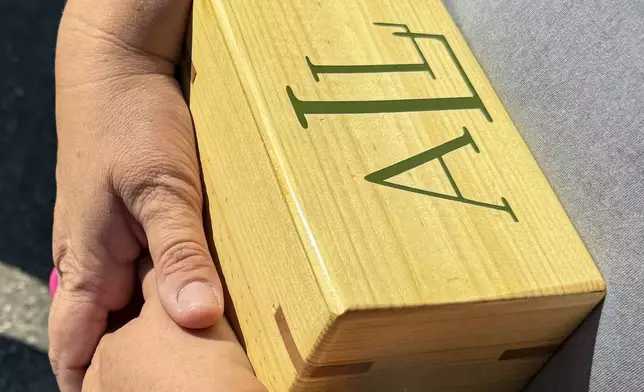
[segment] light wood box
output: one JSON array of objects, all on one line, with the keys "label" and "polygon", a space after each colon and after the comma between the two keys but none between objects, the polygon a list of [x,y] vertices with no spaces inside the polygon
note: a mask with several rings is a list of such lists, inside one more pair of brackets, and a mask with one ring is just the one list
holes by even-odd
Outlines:
[{"label": "light wood box", "polygon": [[447,11],[438,0],[195,0],[191,31],[191,74],[189,100],[197,135],[213,239],[230,296],[229,315],[235,320],[255,371],[270,391],[519,391],[604,295],[605,283],[566,214]]}]

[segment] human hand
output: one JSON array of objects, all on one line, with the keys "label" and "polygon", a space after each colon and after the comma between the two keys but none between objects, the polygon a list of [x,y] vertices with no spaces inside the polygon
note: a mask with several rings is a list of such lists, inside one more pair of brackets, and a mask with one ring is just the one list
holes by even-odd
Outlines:
[{"label": "human hand", "polygon": [[184,391],[197,392],[262,392],[267,391],[255,377],[248,359],[225,318],[221,318],[214,326],[201,330],[189,330],[179,327],[165,312],[158,298],[154,273],[150,272],[151,264],[148,257],[144,267],[148,272],[143,271],[143,294],[145,301],[140,315],[115,332],[104,335],[98,346],[86,375],[83,385],[83,391],[94,392]]},{"label": "human hand", "polygon": [[154,262],[160,303],[171,319],[186,328],[201,328],[213,325],[223,312],[222,288],[208,250],[202,223],[202,193],[191,118],[173,74],[179,57],[191,0],[69,0],[60,26],[56,58],[56,112],[58,135],[57,195],[54,217],[53,252],[55,265],[61,274],[50,314],[50,359],[62,392],[79,392],[85,372],[98,342],[105,330],[108,312],[123,308],[130,298],[135,276],[133,263],[143,248],[148,248]]}]

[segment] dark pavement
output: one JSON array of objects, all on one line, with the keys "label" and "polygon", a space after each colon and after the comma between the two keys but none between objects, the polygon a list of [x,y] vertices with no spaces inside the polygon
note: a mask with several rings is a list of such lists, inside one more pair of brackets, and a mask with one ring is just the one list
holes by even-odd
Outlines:
[{"label": "dark pavement", "polygon": [[46,283],[51,266],[51,235],[52,211],[55,193],[54,171],[56,142],[54,116],[53,66],[56,32],[64,0],[0,0],[0,392],[32,391],[47,392],[57,390],[46,355],[46,325],[48,304]]}]

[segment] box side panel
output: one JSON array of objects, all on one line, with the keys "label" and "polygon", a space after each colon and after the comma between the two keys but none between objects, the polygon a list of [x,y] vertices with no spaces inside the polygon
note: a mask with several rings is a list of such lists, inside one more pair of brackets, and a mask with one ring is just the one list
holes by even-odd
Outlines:
[{"label": "box side panel", "polygon": [[[431,386],[448,391],[470,390],[474,391],[499,390],[518,391],[572,332],[603,296],[603,292],[571,295],[412,309],[394,309],[375,311],[354,311],[340,317],[325,336],[314,355],[310,358],[308,371],[299,375],[297,387],[307,390],[313,386],[350,384],[368,386],[368,390],[391,391],[383,385],[396,385],[397,390],[417,390],[421,386]],[[397,380],[393,384],[375,380]]]},{"label": "box side panel", "polygon": [[415,358],[411,360],[404,358],[391,359],[382,363],[383,369],[373,369],[373,373],[369,377],[353,376],[298,380],[292,392],[326,392],[349,391],[373,392],[520,392],[526,385],[528,381],[543,365],[548,358],[524,358],[513,363],[505,362],[487,362],[459,364],[452,364],[436,367],[424,365],[424,358]]},{"label": "box side panel", "polygon": [[273,391],[286,391],[293,382],[296,370],[288,356],[273,313],[280,308],[293,327],[296,350],[308,353],[317,341],[318,335],[328,322],[330,314],[310,267],[306,254],[279,186],[272,166],[236,74],[214,15],[211,3],[207,0],[195,0],[192,25],[192,83],[190,91],[190,106],[195,125],[214,241],[224,276],[248,354],[260,379]]},{"label": "box side panel", "polygon": [[574,330],[603,297],[603,292],[591,293],[443,306],[421,307],[417,309],[364,310],[351,311],[341,318],[332,330],[334,335],[323,340],[328,343],[320,347],[311,358],[311,362],[323,364],[370,361],[376,358],[417,353],[469,349],[479,347],[496,347],[498,352],[490,352],[490,358],[498,358],[505,350],[544,346],[560,343]]}]

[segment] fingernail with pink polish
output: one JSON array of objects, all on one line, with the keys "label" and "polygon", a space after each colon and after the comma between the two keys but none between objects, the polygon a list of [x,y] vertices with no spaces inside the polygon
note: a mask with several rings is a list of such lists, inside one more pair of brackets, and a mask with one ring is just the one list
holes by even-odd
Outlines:
[{"label": "fingernail with pink polish", "polygon": [[49,293],[51,298],[53,299],[57,289],[59,278],[59,276],[56,268],[54,268],[51,273],[49,279]]}]

